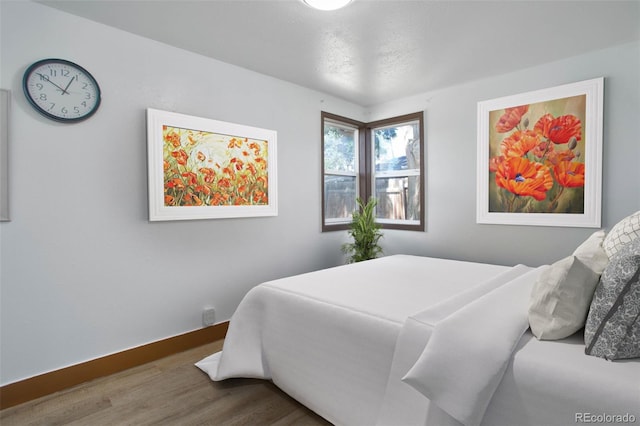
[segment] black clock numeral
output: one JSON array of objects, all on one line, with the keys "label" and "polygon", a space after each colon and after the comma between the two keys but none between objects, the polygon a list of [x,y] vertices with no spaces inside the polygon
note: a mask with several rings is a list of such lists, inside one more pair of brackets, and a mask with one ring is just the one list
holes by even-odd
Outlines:
[{"label": "black clock numeral", "polygon": [[45,93],[41,93],[39,96],[39,99],[43,101],[47,101],[47,95]]},{"label": "black clock numeral", "polygon": [[50,75],[54,77],[57,76],[57,70],[53,69],[50,69]]},{"label": "black clock numeral", "polygon": [[81,106],[82,104],[86,109],[87,106],[86,101],[82,101],[84,102],[81,102]]},{"label": "black clock numeral", "polygon": [[88,86],[88,83],[84,82],[86,83],[83,83],[82,89],[85,90],[87,90]]},{"label": "black clock numeral", "polygon": [[37,90],[42,90],[44,86],[44,85],[40,83],[36,83],[35,86],[39,89]]},{"label": "black clock numeral", "polygon": [[80,112],[80,111],[79,107],[75,106],[74,109],[74,113],[79,114]]},{"label": "black clock numeral", "polygon": [[62,76],[66,77],[69,76],[70,72],[69,70],[64,69],[60,71]]},{"label": "black clock numeral", "polygon": [[92,97],[90,93],[86,93],[85,95],[85,99],[91,99]]},{"label": "black clock numeral", "polygon": [[55,103],[51,103],[51,105],[49,109],[50,110],[52,110],[55,106],[56,104]]}]

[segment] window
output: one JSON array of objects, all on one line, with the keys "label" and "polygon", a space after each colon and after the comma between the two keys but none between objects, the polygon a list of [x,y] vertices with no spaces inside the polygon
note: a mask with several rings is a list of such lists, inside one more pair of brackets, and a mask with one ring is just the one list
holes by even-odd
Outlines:
[{"label": "window", "polygon": [[422,184],[424,176],[423,157],[423,113],[421,112],[370,123],[364,123],[324,112],[321,116],[323,132],[322,136],[323,210],[323,231],[348,229],[352,213],[356,208],[356,198],[367,200],[372,196],[377,199],[376,216],[379,223],[385,228],[424,230],[424,199]]}]

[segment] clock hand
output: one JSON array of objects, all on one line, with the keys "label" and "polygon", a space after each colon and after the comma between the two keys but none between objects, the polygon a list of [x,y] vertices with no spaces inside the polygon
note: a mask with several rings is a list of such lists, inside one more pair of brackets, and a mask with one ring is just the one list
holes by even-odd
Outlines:
[{"label": "clock hand", "polygon": [[71,79],[65,88],[64,90],[63,88],[63,94],[65,93],[70,94],[67,91],[68,87],[69,88],[75,77],[72,77]]},{"label": "clock hand", "polygon": [[48,76],[44,75],[45,74],[35,73],[37,74],[44,80],[52,84],[62,91],[63,95],[67,91],[49,79]]}]

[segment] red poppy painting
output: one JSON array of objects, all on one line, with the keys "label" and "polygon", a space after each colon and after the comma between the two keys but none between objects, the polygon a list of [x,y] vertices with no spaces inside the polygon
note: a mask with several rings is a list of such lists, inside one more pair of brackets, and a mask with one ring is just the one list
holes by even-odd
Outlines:
[{"label": "red poppy painting", "polygon": [[162,111],[148,110],[149,178],[150,220],[206,219],[211,218],[258,216],[276,215],[275,154],[276,133],[273,131]]},{"label": "red poppy painting", "polygon": [[479,223],[493,223],[598,227],[600,220],[601,162],[602,142],[602,94],[603,78],[584,82],[478,103],[478,203],[477,218]]},{"label": "red poppy painting", "polygon": [[269,188],[266,180],[268,165],[268,141],[163,125],[162,134],[164,143],[163,148],[164,194],[165,206],[234,206],[267,205]]}]

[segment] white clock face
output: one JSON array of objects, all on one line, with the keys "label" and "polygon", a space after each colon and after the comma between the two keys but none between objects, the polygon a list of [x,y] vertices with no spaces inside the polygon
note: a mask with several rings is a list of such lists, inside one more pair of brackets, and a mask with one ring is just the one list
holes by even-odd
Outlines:
[{"label": "white clock face", "polygon": [[95,113],[100,103],[100,89],[95,79],[83,68],[71,62],[59,59],[46,59],[35,63],[28,68],[24,75],[23,86],[26,97],[34,108],[47,117],[59,121],[68,122],[79,121],[87,118]]}]

